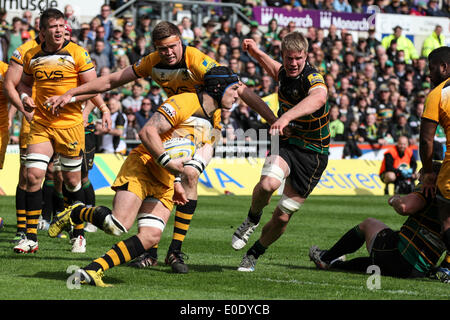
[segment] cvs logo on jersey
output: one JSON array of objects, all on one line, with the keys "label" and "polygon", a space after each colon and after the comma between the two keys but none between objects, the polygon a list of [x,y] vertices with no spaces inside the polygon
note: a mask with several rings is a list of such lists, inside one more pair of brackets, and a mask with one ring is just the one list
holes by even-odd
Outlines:
[{"label": "cvs logo on jersey", "polygon": [[65,76],[63,76],[63,71],[61,70],[48,71],[42,70],[37,70],[34,74],[35,79],[42,80],[48,80],[61,79]]}]

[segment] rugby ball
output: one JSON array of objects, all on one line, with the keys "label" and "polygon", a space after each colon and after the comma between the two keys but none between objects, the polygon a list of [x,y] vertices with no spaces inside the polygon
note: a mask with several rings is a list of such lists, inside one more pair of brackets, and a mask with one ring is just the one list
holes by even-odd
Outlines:
[{"label": "rugby ball", "polygon": [[173,159],[174,159],[186,157],[192,157],[195,151],[195,145],[193,141],[187,138],[173,138],[163,142],[163,145],[165,149],[168,153],[172,160]]}]

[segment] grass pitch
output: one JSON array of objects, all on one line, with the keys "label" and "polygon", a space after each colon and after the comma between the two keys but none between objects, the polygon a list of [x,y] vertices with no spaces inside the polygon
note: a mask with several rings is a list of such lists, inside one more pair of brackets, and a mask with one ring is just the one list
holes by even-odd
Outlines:
[{"label": "grass pitch", "polygon": [[[111,288],[100,288],[85,286],[70,289],[70,273],[77,267],[83,267],[102,255],[121,239],[126,239],[137,231],[136,226],[126,235],[116,239],[99,231],[87,234],[87,252],[83,254],[70,253],[71,246],[68,239],[50,239],[44,231],[38,231],[39,251],[35,254],[16,254],[10,241],[16,232],[15,197],[0,197],[0,215],[6,222],[0,233],[0,300],[195,300],[378,300],[449,300],[449,286],[432,279],[407,280],[381,276],[380,289],[370,290],[366,284],[371,275],[317,270],[308,257],[308,248],[315,244],[322,248],[328,248],[348,230],[369,216],[381,220],[394,229],[398,229],[405,219],[394,212],[387,204],[387,197],[365,196],[311,196],[300,210],[292,219],[285,234],[267,250],[265,255],[260,258],[253,273],[241,273],[236,270],[247,247],[238,252],[231,249],[231,238],[234,231],[246,217],[251,197],[230,196],[200,197],[196,211],[182,249],[190,257],[186,261],[190,270],[187,275],[173,274],[169,266],[164,265],[164,260],[173,231],[173,216],[167,226],[159,246],[159,266],[146,269],[135,269],[122,265],[106,271],[104,281],[115,286]],[[262,226],[269,219],[279,197],[274,197],[264,212],[260,226],[250,240],[250,245],[258,239]],[[97,204],[111,206],[112,196],[97,196]],[[364,247],[348,258],[367,254]]]}]

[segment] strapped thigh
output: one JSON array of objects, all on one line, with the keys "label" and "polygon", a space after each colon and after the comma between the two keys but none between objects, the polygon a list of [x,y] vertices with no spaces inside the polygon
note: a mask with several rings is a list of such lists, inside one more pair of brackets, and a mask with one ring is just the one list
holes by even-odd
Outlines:
[{"label": "strapped thigh", "polygon": [[25,164],[26,168],[35,168],[40,169],[44,171],[46,171],[51,158],[46,155],[37,153],[30,153],[26,155],[26,157]]}]

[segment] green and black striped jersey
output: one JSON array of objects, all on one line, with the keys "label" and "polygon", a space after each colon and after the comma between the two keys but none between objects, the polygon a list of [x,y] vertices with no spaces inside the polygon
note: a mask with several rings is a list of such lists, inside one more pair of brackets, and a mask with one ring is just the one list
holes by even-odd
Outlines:
[{"label": "green and black striped jersey", "polygon": [[[309,150],[322,154],[329,154],[330,135],[329,122],[329,106],[326,104],[312,114],[294,120],[289,123],[289,127],[292,128],[293,134],[288,138],[288,142]],[[301,74],[295,78],[288,77],[284,68],[285,67],[281,67],[278,73],[279,89],[278,95],[279,103],[279,108],[278,115],[279,117],[284,113],[295,106],[307,96],[311,90],[320,90],[327,89],[324,79],[317,69],[313,68],[307,61]]]},{"label": "green and black striped jersey", "polygon": [[[409,216],[401,228],[399,234],[399,238],[398,249],[405,259],[419,271],[425,273],[438,263],[439,259],[446,250],[441,234],[441,223],[439,218],[439,214],[435,199],[426,199],[427,203],[424,209],[413,215]],[[414,192],[419,196],[425,199],[423,194],[419,192]]]}]

